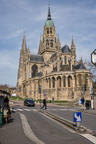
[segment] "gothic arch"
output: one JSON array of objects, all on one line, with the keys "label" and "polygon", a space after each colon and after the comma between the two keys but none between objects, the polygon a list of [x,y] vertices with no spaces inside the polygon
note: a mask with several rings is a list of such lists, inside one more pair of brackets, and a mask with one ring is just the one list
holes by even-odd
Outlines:
[{"label": "gothic arch", "polygon": [[68,87],[71,87],[72,85],[72,77],[70,76],[68,76]]},{"label": "gothic arch", "polygon": [[51,88],[51,79],[50,78],[48,79],[49,83],[49,88]]},{"label": "gothic arch", "polygon": [[52,87],[55,88],[55,79],[56,78],[52,77]]},{"label": "gothic arch", "polygon": [[31,69],[32,71],[32,77],[33,77],[37,76],[38,72],[38,66],[35,64],[34,64]]},{"label": "gothic arch", "polygon": [[63,79],[63,87],[66,87],[66,76],[64,76]]},{"label": "gothic arch", "polygon": [[57,86],[58,88],[61,87],[61,77],[59,75],[57,78]]}]

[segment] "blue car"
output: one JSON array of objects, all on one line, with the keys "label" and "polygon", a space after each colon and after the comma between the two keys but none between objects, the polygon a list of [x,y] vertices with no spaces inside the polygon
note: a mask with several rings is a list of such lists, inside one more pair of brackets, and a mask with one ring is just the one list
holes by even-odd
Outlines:
[{"label": "blue car", "polygon": [[25,99],[24,102],[24,106],[31,106],[35,107],[35,101],[32,99]]}]

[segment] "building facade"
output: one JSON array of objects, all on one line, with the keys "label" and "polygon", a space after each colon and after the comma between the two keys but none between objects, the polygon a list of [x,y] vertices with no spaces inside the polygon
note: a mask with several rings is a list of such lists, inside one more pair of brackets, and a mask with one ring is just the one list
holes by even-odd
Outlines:
[{"label": "building facade", "polygon": [[76,48],[73,37],[72,38],[71,46],[69,47],[67,44],[62,47],[60,41],[59,37],[56,33],[56,31],[54,23],[52,20],[51,16],[50,7],[48,7],[48,16],[44,26],[44,28],[42,36],[40,39],[39,49],[38,50],[38,54],[31,54],[29,47],[28,49],[26,43],[26,38],[25,33],[23,38],[22,47],[20,51],[20,55],[18,73],[17,87],[20,94],[20,96],[28,98],[38,99],[42,98],[47,97],[49,100],[53,98],[56,100],[68,100],[77,99],[82,96],[82,91],[84,91],[84,85],[86,85],[86,90],[84,94],[84,95],[86,99],[90,99],[90,88],[92,85],[92,80],[88,77],[92,77],[90,71],[86,68],[82,59],[79,61],[76,60]]}]

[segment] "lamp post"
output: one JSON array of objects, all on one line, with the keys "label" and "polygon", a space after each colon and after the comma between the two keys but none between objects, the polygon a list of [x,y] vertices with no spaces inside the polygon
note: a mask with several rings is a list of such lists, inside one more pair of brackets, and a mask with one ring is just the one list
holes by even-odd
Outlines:
[{"label": "lamp post", "polygon": [[38,83],[38,92],[40,95],[40,110],[41,108],[41,80],[39,80]]}]

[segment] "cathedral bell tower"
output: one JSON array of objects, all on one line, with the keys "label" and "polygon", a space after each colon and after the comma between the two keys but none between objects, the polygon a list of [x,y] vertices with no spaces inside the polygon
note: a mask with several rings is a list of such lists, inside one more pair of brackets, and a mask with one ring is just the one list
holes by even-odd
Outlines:
[{"label": "cathedral bell tower", "polygon": [[39,49],[38,54],[43,55],[44,59],[45,64],[50,58],[53,53],[57,51],[57,49],[60,49],[60,42],[57,42],[57,38],[54,24],[51,17],[50,6],[48,8],[48,14],[47,21],[45,22],[43,34],[40,40]]}]

